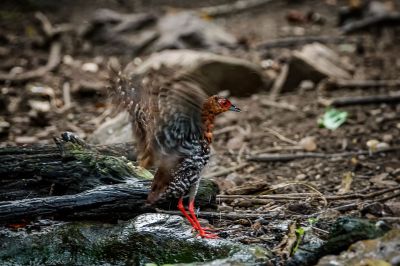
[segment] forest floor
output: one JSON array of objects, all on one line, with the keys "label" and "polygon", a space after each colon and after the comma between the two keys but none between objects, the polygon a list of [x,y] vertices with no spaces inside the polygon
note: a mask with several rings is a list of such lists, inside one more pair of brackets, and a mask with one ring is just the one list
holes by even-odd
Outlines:
[{"label": "forest floor", "polygon": [[[323,89],[314,84],[282,92],[276,98],[276,102],[289,104],[290,108],[274,107],[265,103],[269,98],[269,91],[258,92],[247,98],[232,98],[233,102],[244,111],[238,114],[227,113],[218,118],[215,130],[214,155],[205,174],[215,179],[220,186],[219,207],[221,211],[229,211],[237,214],[237,219],[217,219],[212,222],[214,227],[226,233],[227,237],[246,243],[258,243],[275,250],[283,238],[273,234],[274,227],[264,224],[262,217],[284,220],[298,220],[299,224],[306,225],[308,220],[322,214],[334,217],[349,215],[371,219],[383,219],[395,228],[400,228],[400,196],[391,192],[400,187],[400,150],[384,153],[374,153],[367,144],[376,141],[388,148],[400,147],[400,104],[376,104],[343,106],[338,108],[349,113],[345,123],[335,130],[319,127],[317,122],[327,109],[318,99],[385,94],[394,93],[395,87]],[[59,39],[64,45],[60,64],[53,70],[45,73],[30,81],[2,82],[0,103],[0,146],[52,142],[51,137],[65,131],[72,131],[84,138],[90,135],[107,116],[111,107],[104,89],[107,78],[107,64],[113,55],[107,54],[107,46],[94,49],[76,36]],[[284,61],[287,55],[302,46],[290,48],[272,48],[267,51],[255,48],[259,43],[284,37],[299,36],[340,36],[337,24],[337,9],[348,2],[341,1],[335,5],[320,1],[272,1],[267,5],[261,8],[211,20],[248,44],[249,49],[244,52],[233,51],[232,55],[249,59],[258,64],[270,59],[276,62]],[[339,54],[342,61],[350,62],[355,66],[353,76],[356,80],[397,80],[400,72],[400,40],[399,29],[387,28],[380,31],[354,34],[348,38],[359,38],[362,42],[346,44],[327,44],[330,48]],[[37,21],[33,12],[16,9],[6,13],[3,8],[0,14],[0,70],[5,72],[18,66],[22,69],[34,69],[47,62],[49,47],[35,29]],[[89,1],[77,6],[70,2],[63,8],[43,12],[53,24],[71,23],[77,26],[93,8]],[[42,96],[51,98],[51,109],[40,114],[32,112],[27,102],[31,97],[28,91],[29,86],[45,88]],[[266,162],[247,160],[262,153],[295,154],[310,151],[324,154],[319,158],[300,158],[286,161]],[[323,25],[308,23],[290,24],[286,18],[289,9],[304,12],[312,10],[326,20]],[[157,7],[196,8],[210,4],[201,1],[197,4],[170,0]],[[87,71],[78,71],[70,65],[71,58],[82,63],[95,63],[100,68],[94,73]],[[95,8],[103,6],[125,12],[131,11],[116,2],[100,1]],[[63,110],[63,89],[69,85],[72,93],[71,106]],[[329,156],[336,153],[368,151],[372,153],[350,154],[344,156]],[[124,64],[134,59],[124,55],[115,55]],[[135,8],[147,12],[153,7],[149,4],[143,4]],[[252,215],[261,217],[256,220]]]}]

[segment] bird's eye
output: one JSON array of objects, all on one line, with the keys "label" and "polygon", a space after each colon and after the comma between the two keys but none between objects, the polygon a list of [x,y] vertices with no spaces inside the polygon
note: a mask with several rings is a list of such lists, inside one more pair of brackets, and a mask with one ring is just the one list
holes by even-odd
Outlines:
[{"label": "bird's eye", "polygon": [[231,104],[229,100],[222,98],[223,99],[219,99],[218,102],[219,103],[221,107],[229,107]]}]

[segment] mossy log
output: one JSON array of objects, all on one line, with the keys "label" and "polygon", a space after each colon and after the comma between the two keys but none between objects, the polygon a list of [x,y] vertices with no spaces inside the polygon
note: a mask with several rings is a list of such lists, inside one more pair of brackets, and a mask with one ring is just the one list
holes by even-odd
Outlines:
[{"label": "mossy log", "polygon": [[35,145],[18,147],[18,146],[0,148],[0,201],[57,195],[74,194],[102,185],[114,184],[123,182],[128,177],[133,177],[141,179],[135,168],[125,157],[134,157],[131,151],[135,151],[132,143],[118,144],[106,146],[94,146],[85,148],[73,143],[58,140],[56,145]]},{"label": "mossy log", "polygon": [[[103,146],[92,146],[88,145],[74,136],[63,134],[63,138],[55,138],[56,145],[13,147],[0,148],[0,222],[6,223],[26,219],[32,219],[36,217],[55,217],[73,219],[118,219],[131,218],[152,208],[146,205],[146,199],[151,181],[153,176],[148,170],[135,166],[134,162],[128,160],[125,156],[134,157],[132,143]],[[215,197],[218,192],[218,186],[210,180],[203,180],[200,185],[197,201],[199,207],[215,207]],[[161,203],[155,207],[166,208],[174,207],[176,203]]]},{"label": "mossy log", "polygon": [[[166,209],[173,208],[177,205],[177,201],[161,202],[155,206],[147,206],[146,201],[151,181],[147,180],[138,180],[131,183],[101,186],[79,193],[71,195],[44,197],[0,202],[0,223],[16,223],[23,220],[28,221],[40,217],[49,217],[64,220],[99,220],[112,222],[121,219],[128,219],[149,211],[154,211],[154,207]],[[199,189],[199,193],[196,199],[197,205],[203,208],[215,208],[215,196],[218,190],[217,185],[209,180],[204,180]]]}]

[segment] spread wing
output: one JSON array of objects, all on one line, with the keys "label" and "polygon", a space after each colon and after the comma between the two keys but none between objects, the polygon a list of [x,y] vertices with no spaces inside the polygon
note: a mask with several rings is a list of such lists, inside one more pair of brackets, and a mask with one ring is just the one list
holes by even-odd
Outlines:
[{"label": "spread wing", "polygon": [[173,179],[173,170],[180,165],[183,158],[190,156],[193,151],[194,147],[202,137],[203,131],[202,112],[203,104],[207,96],[197,83],[190,79],[184,78],[174,78],[167,82],[162,82],[161,85],[157,84],[156,79],[152,79],[153,84],[143,91],[142,99],[147,101],[144,109],[148,111],[149,121],[146,132],[147,149],[153,152],[153,159],[158,168],[154,178],[148,198],[148,203],[154,203],[160,198]]},{"label": "spread wing", "polygon": [[180,157],[190,155],[191,142],[201,139],[203,133],[202,114],[203,103],[207,99],[207,95],[203,90],[201,84],[197,81],[195,77],[174,73],[171,70],[161,69],[156,71],[152,71],[143,77],[137,76],[126,78],[121,74],[119,76],[119,85],[114,85],[117,89],[118,102],[123,104],[128,110],[133,118],[135,134],[139,141],[138,149],[141,154],[145,149],[150,150],[159,157]]},{"label": "spread wing", "polygon": [[172,81],[160,88],[158,96],[158,105],[160,112],[158,122],[154,136],[154,144],[160,153],[166,155],[174,154],[181,156],[190,155],[193,141],[197,141],[201,138],[203,133],[202,112],[203,104],[207,96],[201,88],[190,80],[179,79]]},{"label": "spread wing", "polygon": [[136,116],[135,120],[141,123],[140,127],[146,136],[145,140],[147,147],[157,153],[159,157],[178,157],[187,156],[190,152],[192,142],[200,139],[203,133],[202,110],[203,104],[207,96],[199,85],[192,79],[185,76],[174,77],[169,70],[160,70],[155,73],[151,73],[144,78],[141,86],[136,86],[136,99],[139,99],[136,105],[134,112]]},{"label": "spread wing", "polygon": [[169,70],[161,69],[147,74],[143,77],[136,76],[127,78],[120,74],[114,86],[117,90],[116,95],[120,98],[119,102],[127,108],[133,119],[133,127],[137,142],[137,147],[141,160],[141,165],[145,167],[153,165],[158,168],[154,178],[148,200],[152,203],[156,201],[172,180],[172,170],[179,165],[183,158],[190,156],[193,148],[203,136],[202,110],[204,102],[208,96],[203,90],[204,85],[198,77],[173,73]]}]

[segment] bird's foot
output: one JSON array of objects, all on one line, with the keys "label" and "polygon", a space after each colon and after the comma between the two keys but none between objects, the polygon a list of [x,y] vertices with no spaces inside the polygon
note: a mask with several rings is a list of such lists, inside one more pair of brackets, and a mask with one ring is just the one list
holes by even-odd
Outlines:
[{"label": "bird's foot", "polygon": [[209,232],[203,231],[201,232],[200,232],[196,235],[199,236],[202,238],[212,239],[216,239],[220,237],[216,234],[211,233]]},{"label": "bird's foot", "polygon": [[216,229],[207,227],[199,227],[196,225],[192,225],[193,229],[197,231],[200,231],[201,229],[205,231],[217,231]]},{"label": "bird's foot", "polygon": [[214,229],[199,227],[201,228],[195,228],[198,232],[197,236],[200,236],[202,238],[214,239],[219,238],[218,234],[216,234],[208,231],[210,231]]}]

